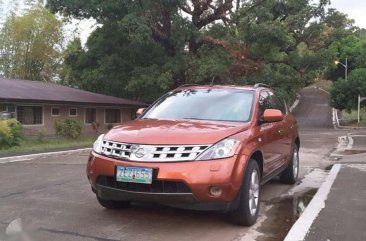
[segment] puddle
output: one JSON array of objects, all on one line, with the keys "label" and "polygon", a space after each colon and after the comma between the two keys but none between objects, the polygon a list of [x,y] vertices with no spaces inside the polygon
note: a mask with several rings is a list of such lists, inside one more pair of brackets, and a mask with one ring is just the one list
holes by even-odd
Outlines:
[{"label": "puddle", "polygon": [[258,231],[263,234],[256,239],[258,241],[282,241],[285,237],[292,226],[296,221],[305,209],[317,191],[317,189],[311,189],[303,193],[293,194],[295,195],[281,198],[277,198],[267,202],[263,203],[267,205],[272,205],[272,208],[268,212],[268,217],[262,224],[258,229]]}]

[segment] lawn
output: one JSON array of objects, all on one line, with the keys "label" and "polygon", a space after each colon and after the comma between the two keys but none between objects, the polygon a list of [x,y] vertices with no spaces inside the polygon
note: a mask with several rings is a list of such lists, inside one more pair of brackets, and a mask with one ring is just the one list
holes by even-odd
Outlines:
[{"label": "lawn", "polygon": [[75,139],[69,139],[63,138],[51,139],[40,141],[33,139],[25,139],[21,142],[19,146],[15,146],[8,149],[0,149],[0,157],[12,156],[17,155],[36,153],[52,151],[75,149],[80,148],[91,147],[93,143],[97,137],[93,136],[81,137]]},{"label": "lawn", "polygon": [[357,123],[357,110],[352,110],[351,114],[346,111],[342,111],[341,114],[342,117],[341,117],[344,123],[344,125],[358,127],[366,127],[366,114],[361,108],[361,114],[360,123]]}]

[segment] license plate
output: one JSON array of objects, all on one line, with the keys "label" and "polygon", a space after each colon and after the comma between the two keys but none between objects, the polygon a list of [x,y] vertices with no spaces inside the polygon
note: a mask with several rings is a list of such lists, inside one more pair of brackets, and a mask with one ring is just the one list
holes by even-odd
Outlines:
[{"label": "license plate", "polygon": [[152,177],[153,169],[149,168],[133,167],[125,167],[117,166],[116,175],[116,181],[121,182],[127,182],[138,183],[151,184],[152,182]]}]

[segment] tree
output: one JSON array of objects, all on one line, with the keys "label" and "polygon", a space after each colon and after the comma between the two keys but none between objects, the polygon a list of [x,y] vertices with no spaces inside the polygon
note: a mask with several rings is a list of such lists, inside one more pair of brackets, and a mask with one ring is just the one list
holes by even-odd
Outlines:
[{"label": "tree", "polygon": [[15,78],[46,81],[53,81],[57,78],[58,69],[60,64],[62,47],[63,43],[62,23],[56,19],[54,15],[40,5],[38,5],[26,11],[24,15],[20,16],[13,14],[9,16],[0,31],[0,73],[6,77],[11,78]]},{"label": "tree", "polygon": [[70,65],[77,77],[79,86],[91,90],[122,96],[137,96],[148,101],[156,98],[161,92],[185,83],[241,83],[264,82],[270,84],[276,88],[288,99],[292,98],[296,90],[312,82],[314,78],[322,74],[334,57],[334,53],[328,48],[332,42],[353,32],[352,24],[345,15],[331,9],[324,11],[329,0],[321,0],[318,5],[309,0],[288,1],[266,0],[250,0],[246,1],[234,0],[213,1],[209,0],[185,0],[169,1],[165,0],[113,1],[91,0],[48,0],[48,6],[51,11],[69,17],[96,19],[102,26],[91,35],[85,48]]},{"label": "tree", "polygon": [[[334,52],[334,60],[339,60],[344,63],[346,58],[348,59],[348,73],[355,69],[362,68],[366,68],[366,38],[362,37],[362,30],[354,34],[350,35],[332,43],[329,47],[330,51]],[[344,74],[345,68],[341,65],[335,65],[333,62],[326,75],[330,80],[335,81],[339,78],[344,78]]]},{"label": "tree", "polygon": [[341,110],[346,110],[350,112],[352,109],[356,109],[358,104],[358,95],[366,96],[366,68],[359,68],[361,69],[356,69],[351,72],[347,81],[340,79],[333,84],[331,91],[331,99],[330,104],[335,108]]}]

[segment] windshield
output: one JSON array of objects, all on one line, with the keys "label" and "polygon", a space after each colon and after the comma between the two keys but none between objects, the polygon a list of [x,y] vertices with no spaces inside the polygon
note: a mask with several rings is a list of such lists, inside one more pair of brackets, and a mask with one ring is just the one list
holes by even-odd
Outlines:
[{"label": "windshield", "polygon": [[162,119],[172,119],[176,120],[189,119],[223,121],[242,122],[248,122],[250,119],[253,100],[253,91],[241,90],[208,89],[192,89],[188,90],[182,90],[171,92],[159,99],[141,118]]}]

